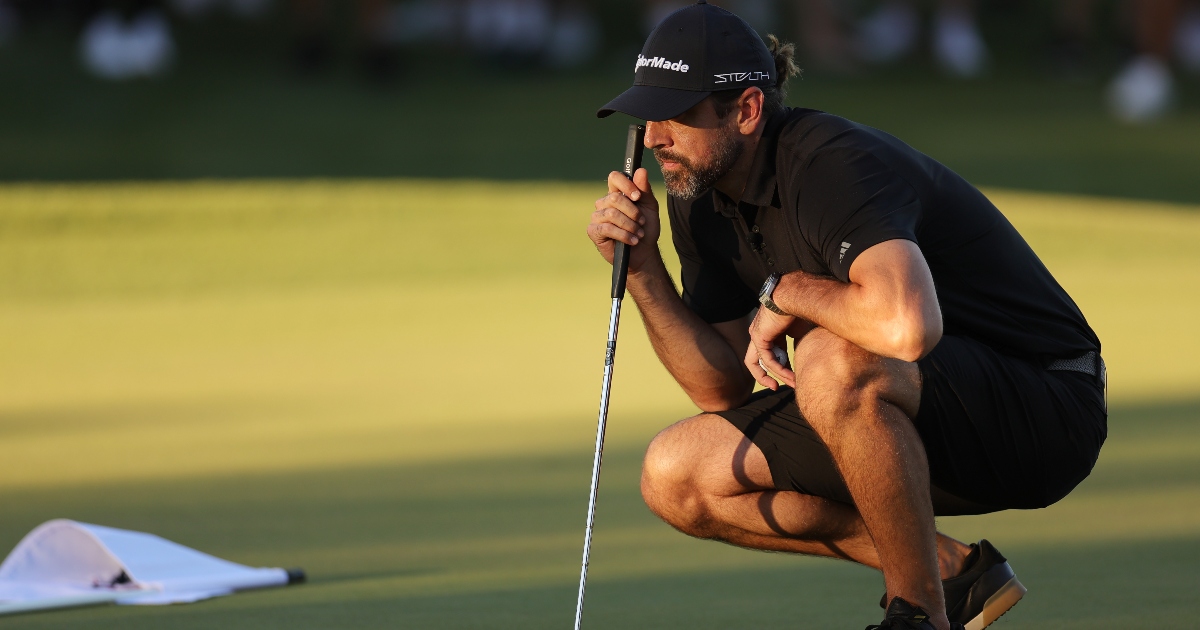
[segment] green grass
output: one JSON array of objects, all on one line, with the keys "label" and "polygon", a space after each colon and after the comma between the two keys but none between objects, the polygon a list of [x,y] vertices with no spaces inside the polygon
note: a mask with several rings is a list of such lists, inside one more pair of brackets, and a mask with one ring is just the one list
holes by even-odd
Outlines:
[{"label": "green grass", "polygon": [[[79,66],[74,43],[69,34],[44,28],[0,49],[0,181],[216,178],[393,177],[485,178],[596,181],[620,162],[625,116],[596,120],[594,110],[628,86],[634,49],[613,48],[594,68],[558,73],[504,67],[445,49],[406,52],[403,79],[389,89],[367,86],[344,59],[328,73],[302,80],[286,70],[287,29],[278,23],[268,28],[208,21],[179,27],[180,61],[175,73],[161,81],[112,84],[88,78]],[[832,79],[813,72],[791,86],[790,104],[824,109],[891,132],[980,185],[1200,203],[1200,82],[1180,75],[1180,109],[1156,125],[1133,127],[1113,122],[1102,105],[1106,68],[1082,84],[1045,79],[1045,61],[1035,55],[1027,60],[1004,59],[993,77],[971,83],[944,79],[917,64],[853,79]],[[1035,49],[1027,24],[1017,21],[1000,38],[999,56]]]},{"label": "green grass", "polygon": [[[262,566],[304,566],[313,578],[308,585],[167,608],[109,607],[4,618],[4,627],[241,628],[557,628],[571,623],[608,303],[608,273],[582,233],[596,185],[383,180],[379,181],[17,185],[0,187],[0,498],[0,550],[45,519],[66,517],[155,533],[235,561]],[[1200,297],[1200,213],[1187,206],[988,190],[1079,303],[1104,342],[1113,402],[1110,437],[1095,473],[1070,497],[1048,510],[943,520],[943,528],[966,539],[989,537],[1009,554],[1031,593],[999,628],[1192,628],[1200,568],[1200,342],[1193,328]],[[631,309],[622,332],[587,614],[589,627],[858,627],[878,620],[879,576],[848,564],[748,552],[677,535],[647,512],[635,489],[641,449],[658,428],[694,412],[657,364]]]}]

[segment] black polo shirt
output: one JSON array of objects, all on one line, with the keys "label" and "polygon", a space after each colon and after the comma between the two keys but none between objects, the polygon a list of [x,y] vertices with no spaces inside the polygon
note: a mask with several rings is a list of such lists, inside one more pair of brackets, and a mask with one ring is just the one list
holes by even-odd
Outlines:
[{"label": "black polo shirt", "polygon": [[804,271],[849,283],[849,269],[860,252],[887,240],[904,239],[917,243],[930,269],[942,312],[944,334],[973,338],[1004,354],[1037,360],[1075,357],[1101,347],[1082,313],[1007,219],[982,193],[944,166],[884,132],[826,113],[807,109],[789,109],[770,118],[756,150],[750,176],[741,200],[736,202],[714,189],[689,202],[669,197],[668,209],[674,244],[682,264],[683,300],[708,323],[738,319],[757,306],[757,291],[771,272]]}]

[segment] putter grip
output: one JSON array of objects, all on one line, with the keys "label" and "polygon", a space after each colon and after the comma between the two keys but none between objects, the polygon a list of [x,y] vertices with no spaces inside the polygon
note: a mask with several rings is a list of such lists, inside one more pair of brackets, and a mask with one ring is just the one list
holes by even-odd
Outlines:
[{"label": "putter grip", "polygon": [[[623,170],[624,174],[632,180],[634,172],[641,167],[643,152],[645,125],[631,124],[628,131]],[[621,242],[616,242],[614,252],[611,298],[624,298],[629,262],[630,247]]]}]

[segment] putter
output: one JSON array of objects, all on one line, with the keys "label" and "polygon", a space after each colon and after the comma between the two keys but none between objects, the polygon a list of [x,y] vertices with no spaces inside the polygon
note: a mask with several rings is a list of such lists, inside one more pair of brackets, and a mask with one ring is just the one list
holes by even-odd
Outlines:
[{"label": "putter", "polygon": [[[614,253],[611,297],[612,301],[604,368],[602,390],[597,429],[580,578],[574,628],[580,630],[583,610],[599,482],[618,328],[622,301],[624,297],[629,261],[629,248],[625,243],[616,242]],[[643,125],[629,125],[623,170],[624,174],[631,179],[641,164],[645,129]]]}]

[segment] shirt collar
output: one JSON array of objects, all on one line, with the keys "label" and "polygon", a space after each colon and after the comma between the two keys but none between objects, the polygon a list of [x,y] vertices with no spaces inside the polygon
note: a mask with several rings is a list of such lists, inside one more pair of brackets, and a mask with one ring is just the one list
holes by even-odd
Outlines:
[{"label": "shirt collar", "polygon": [[763,133],[758,142],[744,191],[739,201],[759,206],[782,207],[777,193],[776,158],[779,136],[787,119],[788,110],[785,109],[770,116],[767,121]]}]

